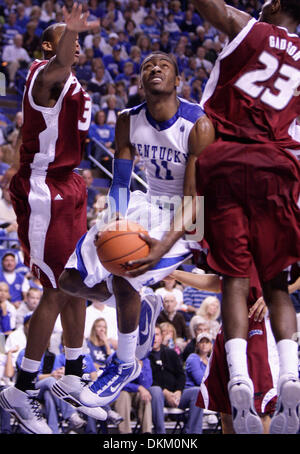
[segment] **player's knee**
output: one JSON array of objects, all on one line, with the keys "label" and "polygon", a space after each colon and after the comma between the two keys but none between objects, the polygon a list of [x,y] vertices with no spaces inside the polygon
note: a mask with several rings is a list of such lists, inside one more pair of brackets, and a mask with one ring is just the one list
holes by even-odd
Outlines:
[{"label": "player's knee", "polygon": [[59,284],[60,289],[67,293],[75,296],[78,292],[78,280],[72,271],[73,270],[69,270],[65,269],[62,273],[59,278],[58,284]]},{"label": "player's knee", "polygon": [[262,284],[263,292],[267,304],[269,300],[272,299],[273,293],[279,291],[283,292],[288,293],[288,273],[286,272],[282,272],[270,280]]},{"label": "player's knee", "polygon": [[123,278],[118,276],[114,276],[113,279],[113,290],[116,297],[121,296],[119,297],[126,298],[131,298],[135,296],[137,292],[136,291],[127,280]]}]

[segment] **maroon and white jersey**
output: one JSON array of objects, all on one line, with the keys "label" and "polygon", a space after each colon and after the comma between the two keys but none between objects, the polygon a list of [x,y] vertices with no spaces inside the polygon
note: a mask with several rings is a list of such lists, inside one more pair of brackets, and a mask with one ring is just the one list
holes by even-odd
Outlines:
[{"label": "maroon and white jersey", "polygon": [[82,159],[84,145],[91,119],[91,101],[89,96],[82,88],[75,76],[71,72],[54,107],[45,107],[37,105],[34,101],[32,94],[32,88],[37,76],[49,61],[35,60],[31,66],[26,83],[23,98],[23,106],[24,122],[22,130],[22,142],[20,154],[21,169],[30,166],[30,170],[50,174],[68,172],[78,166]]},{"label": "maroon and white jersey", "polygon": [[291,34],[284,28],[261,22],[251,19],[248,23],[234,39],[224,47],[217,60],[205,88],[201,102],[201,106],[212,120],[217,130],[218,136],[245,142],[276,142],[279,146],[292,151],[296,156],[300,154],[300,134],[296,119],[300,114],[300,38],[295,34]]}]

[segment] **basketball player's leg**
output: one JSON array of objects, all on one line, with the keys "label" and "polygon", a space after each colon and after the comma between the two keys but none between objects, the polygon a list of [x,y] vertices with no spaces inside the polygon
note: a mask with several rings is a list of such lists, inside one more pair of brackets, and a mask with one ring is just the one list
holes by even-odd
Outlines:
[{"label": "basketball player's leg", "polygon": [[298,377],[298,344],[294,336],[297,331],[297,324],[295,310],[288,293],[287,272],[282,272],[271,280],[263,284],[264,297],[269,309],[270,319],[272,329],[277,345],[279,357],[278,401],[277,409],[271,422],[270,433],[297,433],[299,426],[299,420],[300,390],[300,383]]},{"label": "basketball player's leg", "polygon": [[104,302],[110,298],[112,294],[108,289],[106,281],[99,282],[92,287],[85,285],[80,273],[77,269],[73,268],[66,268],[60,276],[59,281],[59,287],[66,293],[72,296],[77,297],[84,298],[90,300],[96,300]]},{"label": "basketball player's leg", "polygon": [[252,258],[248,244],[249,232],[248,219],[244,211],[243,205],[229,192],[226,197],[218,198],[218,192],[213,188],[208,195],[205,211],[205,225],[206,239],[209,245],[208,264],[223,275],[222,322],[224,332],[226,357],[229,373],[228,391],[233,415],[233,423],[236,433],[261,433],[263,429],[260,419],[254,407],[254,387],[248,372],[247,355],[248,317],[247,301],[249,290],[249,278],[251,271]]},{"label": "basketball player's leg", "polygon": [[58,315],[64,303],[62,302],[64,295],[59,290],[51,288],[44,288],[43,295],[39,304],[32,316],[30,321],[25,352],[20,369],[18,373],[15,387],[8,388],[1,393],[0,400],[1,405],[14,416],[16,417],[25,431],[29,433],[51,433],[50,429],[45,422],[38,414],[36,401],[34,398],[36,394],[35,389],[35,382],[40,366],[41,359],[48,345],[53,328]]}]

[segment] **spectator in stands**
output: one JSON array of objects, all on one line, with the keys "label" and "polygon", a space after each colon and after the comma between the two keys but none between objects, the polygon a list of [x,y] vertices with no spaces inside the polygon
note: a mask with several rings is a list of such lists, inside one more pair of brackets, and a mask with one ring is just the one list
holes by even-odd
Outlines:
[{"label": "spectator in stands", "polygon": [[16,328],[17,328],[23,324],[25,315],[34,311],[38,305],[40,301],[40,299],[42,295],[42,291],[38,288],[30,287],[26,294],[25,298],[24,299],[19,306],[16,311]]},{"label": "spectator in stands", "polygon": [[107,337],[107,323],[105,319],[100,317],[93,322],[90,335],[87,341],[87,346],[89,353],[93,360],[94,365],[97,371],[104,369],[106,366],[108,357],[112,354],[113,350],[111,346]]},{"label": "spectator in stands", "polygon": [[98,92],[102,95],[106,93],[107,88],[107,84],[113,82],[113,80],[108,71],[105,71],[105,68],[103,64],[98,64],[95,70],[95,74],[90,80],[87,87],[88,91],[93,93]]},{"label": "spectator in stands", "polygon": [[95,320],[99,318],[104,318],[107,323],[107,333],[108,341],[115,351],[117,347],[117,341],[118,337],[117,330],[117,320],[116,309],[93,299],[92,303],[87,308],[86,313],[86,317],[84,335],[86,339],[90,336],[92,326]]},{"label": "spectator in stands", "polygon": [[17,15],[16,25],[19,26],[22,31],[22,34],[25,33],[27,22],[28,24],[29,18],[25,12],[25,7],[23,3],[19,3],[17,6],[17,11],[16,9]]},{"label": "spectator in stands", "polygon": [[86,184],[87,190],[87,203],[88,207],[92,207],[93,203],[94,203],[95,197],[97,193],[98,192],[96,188],[93,187],[93,183],[94,179],[92,171],[89,169],[84,169],[82,172],[82,176]]},{"label": "spectator in stands", "polygon": [[136,106],[143,103],[145,101],[145,97],[143,88],[139,85],[137,91],[137,93],[129,96],[128,99],[128,101],[126,107],[128,108]]},{"label": "spectator in stands", "polygon": [[175,326],[168,322],[162,322],[164,323],[160,323],[160,325],[162,336],[162,344],[174,350],[179,355],[181,354],[181,350],[179,346],[177,344],[177,336]]},{"label": "spectator in stands", "polygon": [[[112,125],[107,123],[107,115],[104,109],[102,109],[97,111],[94,118],[94,122],[91,124],[88,135],[91,139],[95,139],[99,142],[103,144],[106,148],[113,152],[114,134],[114,129]],[[92,142],[91,147],[91,153],[98,161],[104,165],[106,160],[110,159],[105,151],[94,142]]]},{"label": "spectator in stands", "polygon": [[206,50],[203,46],[199,46],[197,49],[196,54],[196,60],[197,68],[202,67],[209,73],[210,73],[213,67],[213,63],[209,60],[206,57]]},{"label": "spectator in stands", "polygon": [[113,48],[111,54],[108,54],[103,57],[103,63],[105,67],[109,72],[112,78],[114,79],[120,74],[124,61],[121,56],[121,51],[122,49],[120,44],[116,44]]},{"label": "spectator in stands", "polygon": [[14,247],[18,244],[18,240],[17,233],[18,226],[16,222],[12,222],[14,223],[4,223],[0,225],[0,247],[3,248],[7,248]]},{"label": "spectator in stands", "polygon": [[117,101],[115,95],[111,95],[107,97],[107,107],[103,109],[106,115],[106,121],[108,125],[110,125],[115,126],[117,118],[118,113],[119,111],[116,106]]},{"label": "spectator in stands", "polygon": [[196,340],[195,352],[191,353],[186,360],[185,370],[186,376],[186,387],[200,386],[211,354],[213,345],[211,335],[207,332],[203,332],[198,334]]},{"label": "spectator in stands", "polygon": [[194,103],[196,101],[192,98],[191,94],[192,90],[191,86],[187,83],[184,83],[181,88],[181,90],[179,94],[180,97],[190,102]]},{"label": "spectator in stands", "polygon": [[[182,314],[176,310],[177,302],[175,296],[172,294],[166,294],[163,298],[163,309],[160,313],[157,319],[157,323],[170,322],[175,328],[177,337],[182,339],[182,340],[186,341],[190,338],[190,334],[184,318]],[[185,343],[181,342],[182,348]]]},{"label": "spectator in stands", "polygon": [[16,151],[18,137],[20,133],[22,127],[23,121],[23,113],[22,111],[18,111],[15,115],[13,122],[6,129],[6,134],[8,142],[10,143],[13,149],[13,155],[15,155],[15,149]]},{"label": "spectator in stands", "polygon": [[28,313],[24,318],[23,325],[21,325],[16,329],[9,334],[6,340],[5,345],[5,352],[11,351],[11,362],[12,366],[16,371],[16,363],[18,355],[21,350],[25,348],[26,344],[26,340],[28,335],[29,324],[32,313]]},{"label": "spectator in stands", "polygon": [[79,57],[78,58],[78,62],[75,68],[76,76],[78,80],[84,80],[88,82],[92,77],[92,68],[90,62],[87,61],[87,58],[85,53],[80,53]]},{"label": "spectator in stands", "polygon": [[0,200],[0,224],[8,223],[9,224],[16,222],[16,216],[14,210],[12,206],[10,194],[8,188],[7,189],[6,187],[2,189],[2,197]]},{"label": "spectator in stands", "polygon": [[163,26],[164,30],[169,32],[170,34],[170,38],[173,39],[180,34],[181,31],[179,26],[175,20],[174,15],[172,12],[169,12],[166,18],[167,19]]},{"label": "spectator in stands", "polygon": [[160,37],[160,50],[164,52],[169,53],[171,52],[170,33],[169,31],[163,30]]},{"label": "spectator in stands", "polygon": [[[113,82],[107,85],[107,94],[101,96],[101,100],[100,105],[101,109],[106,108],[107,106],[107,98],[111,95],[115,95],[116,97],[116,105],[117,109],[123,109],[125,106],[124,101],[120,95],[118,91],[118,84],[120,83],[117,84]],[[127,97],[126,89],[125,93]]]},{"label": "spectator in stands", "polygon": [[103,194],[99,192],[96,196],[94,202],[92,210],[88,210],[87,217],[88,225],[88,229],[92,227],[95,223],[99,214],[106,208],[107,203],[106,196]]},{"label": "spectator in stands", "polygon": [[128,38],[128,40],[131,45],[135,45],[136,43],[136,36],[139,29],[136,24],[132,19],[127,19],[125,23],[124,29],[126,34]]},{"label": "spectator in stands", "polygon": [[34,5],[31,10],[30,17],[30,21],[36,21],[37,23],[36,33],[40,38],[45,27],[45,23],[41,21],[41,15],[42,11],[41,9],[38,5]]},{"label": "spectator in stands", "polygon": [[32,60],[23,46],[23,35],[18,33],[13,37],[13,44],[7,44],[3,49],[2,59],[7,62],[8,66],[9,80],[9,86],[14,88],[15,75],[17,71],[21,65],[27,67]]},{"label": "spectator in stands", "polygon": [[132,433],[131,424],[131,417],[132,409],[134,409],[138,421],[141,427],[141,433],[152,433],[152,415],[151,400],[152,398],[149,389],[152,384],[152,371],[149,359],[147,358],[142,361],[142,369],[140,375],[133,381],[128,383],[122,390],[119,396],[115,402],[115,409],[117,412],[124,420],[119,424],[118,429],[119,433],[122,434]]},{"label": "spectator in stands", "polygon": [[206,320],[202,317],[198,315],[194,315],[190,321],[189,327],[191,336],[191,339],[187,344],[185,348],[182,353],[182,358],[184,362],[185,362],[187,358],[191,353],[195,352],[196,344],[196,339],[199,334],[203,332],[208,332],[210,327],[208,321]]},{"label": "spectator in stands", "polygon": [[10,296],[9,292],[9,288],[6,282],[0,281],[0,333],[4,333],[6,335],[10,334],[14,330],[16,326],[16,309],[13,304],[9,303]]},{"label": "spectator in stands", "polygon": [[194,39],[193,38],[191,43],[193,52],[195,54],[197,50],[197,48],[203,45],[205,33],[205,29],[204,29],[203,25],[198,25],[196,29],[196,36]]},{"label": "spectator in stands", "polygon": [[23,273],[16,271],[17,262],[15,254],[12,252],[6,252],[2,258],[2,269],[0,269],[0,281],[3,281],[7,283],[9,287],[10,299],[11,303],[13,303],[16,308],[20,305],[26,294],[29,289],[29,284],[28,280]]},{"label": "spectator in stands", "polygon": [[164,406],[183,409],[189,408],[187,419],[187,423],[185,424],[184,433],[192,433],[194,434],[202,432],[202,410],[196,406],[199,387],[185,388],[186,377],[180,358],[174,350],[170,349],[162,344],[162,336],[160,327],[156,325],[154,342],[152,350],[149,355],[149,359],[151,364],[153,379],[153,383],[149,390],[151,394],[152,398],[151,402],[152,406],[152,416],[154,428],[154,433],[166,433],[165,428]]},{"label": "spectator in stands", "polygon": [[[22,28],[17,25],[17,14],[15,10],[11,10],[9,13],[5,22],[2,26],[2,44],[4,47],[8,45],[13,45],[14,37],[18,34],[22,34],[23,32]],[[2,55],[3,60],[5,60],[5,57],[4,59]]]},{"label": "spectator in stands", "polygon": [[137,45],[141,50],[141,58],[144,59],[151,51],[151,42],[150,38],[146,35],[145,34],[141,34],[138,38],[137,41]]},{"label": "spectator in stands", "polygon": [[200,80],[196,79],[195,78],[191,84],[192,89],[191,94],[192,98],[198,103],[199,103],[202,97],[203,91],[202,87],[202,83]]},{"label": "spectator in stands", "polygon": [[218,56],[218,54],[215,49],[215,44],[213,38],[209,39],[205,39],[205,40],[203,43],[203,47],[204,47],[206,51],[205,58],[213,64],[214,64]]},{"label": "spectator in stands", "polygon": [[154,18],[150,15],[146,15],[143,21],[140,25],[141,32],[149,36],[151,40],[155,39],[159,39],[160,35],[160,31]]},{"label": "spectator in stands", "polygon": [[187,10],[184,14],[184,18],[180,24],[179,25],[182,32],[185,32],[191,34],[196,34],[196,27],[197,27],[196,23],[193,22],[193,11],[191,10]]},{"label": "spectator in stands", "polygon": [[145,16],[147,15],[147,11],[145,7],[140,4],[139,0],[132,0],[131,3],[131,8],[132,12],[131,17],[137,26],[139,26],[141,25],[143,21]]},{"label": "spectator in stands", "polygon": [[167,295],[171,294],[175,296],[177,302],[177,306],[176,309],[179,309],[183,302],[183,292],[179,286],[177,284],[176,280],[170,276],[168,276],[162,281],[161,282],[161,286],[155,290],[155,293],[161,295],[163,298],[166,294]]},{"label": "spectator in stands", "polygon": [[49,24],[50,26],[49,22],[51,22],[55,20],[56,18],[55,3],[54,2],[50,0],[46,0],[46,1],[42,3],[41,13],[40,20],[45,23],[46,28]]},{"label": "spectator in stands", "polygon": [[124,63],[122,72],[116,76],[115,81],[116,83],[120,81],[124,82],[129,94],[131,94],[130,91],[132,84],[133,79],[137,80],[138,78],[137,74],[135,74],[135,66],[133,62],[129,60]]},{"label": "spectator in stands", "polygon": [[[116,81],[115,88],[116,104],[116,109],[121,110],[125,108],[127,104],[129,95],[130,95],[130,86],[128,91],[126,85],[123,80]],[[107,107],[107,102],[105,106],[103,103],[103,107]]]},{"label": "spectator in stands", "polygon": [[214,340],[220,328],[220,323],[217,321],[220,317],[220,302],[218,298],[214,296],[207,296],[202,302],[200,307],[197,311],[197,315],[201,316],[208,321],[209,325],[209,330]]}]

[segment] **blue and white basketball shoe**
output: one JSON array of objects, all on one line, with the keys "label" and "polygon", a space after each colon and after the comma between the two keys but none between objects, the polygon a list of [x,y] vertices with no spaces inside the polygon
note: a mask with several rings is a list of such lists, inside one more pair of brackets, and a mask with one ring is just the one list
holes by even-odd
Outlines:
[{"label": "blue and white basketball shoe", "polygon": [[147,289],[144,294],[142,298],[141,305],[141,310],[139,326],[139,336],[136,351],[136,358],[143,360],[147,355],[152,347],[154,339],[155,326],[158,316],[161,311],[163,307],[162,300],[162,296],[154,294],[152,289]]},{"label": "blue and white basketball shoe", "polygon": [[89,407],[98,407],[106,405],[116,399],[124,386],[139,376],[141,371],[141,365],[137,359],[132,363],[126,363],[118,359],[115,352],[110,363],[103,372],[93,384],[89,387],[83,388],[79,398],[81,403]]}]

